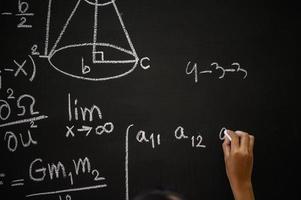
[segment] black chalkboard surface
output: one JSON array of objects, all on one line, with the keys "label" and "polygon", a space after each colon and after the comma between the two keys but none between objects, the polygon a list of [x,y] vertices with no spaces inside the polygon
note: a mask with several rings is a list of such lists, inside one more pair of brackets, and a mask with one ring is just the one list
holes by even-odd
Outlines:
[{"label": "black chalkboard surface", "polygon": [[286,2],[223,1],[217,0],[200,1],[192,0],[181,1],[175,0],[158,1],[136,0],[71,0],[67,1],[51,0],[0,0],[0,42],[1,46],[0,67],[0,195],[1,199],[56,199],[60,200],[93,199],[129,200],[142,191],[155,188],[165,188],[183,193],[188,199],[233,199],[225,173],[220,135],[224,128],[243,130],[253,134],[256,139],[253,183],[256,199],[300,199],[299,185],[294,182],[299,170],[297,166],[300,136],[297,132],[297,119],[299,107],[297,76],[297,31],[300,17],[296,5]]}]

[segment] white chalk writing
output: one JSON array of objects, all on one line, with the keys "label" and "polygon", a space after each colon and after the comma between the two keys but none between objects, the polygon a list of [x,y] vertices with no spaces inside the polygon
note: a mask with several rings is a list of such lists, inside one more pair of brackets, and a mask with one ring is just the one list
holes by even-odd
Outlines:
[{"label": "white chalk writing", "polygon": [[91,181],[99,183],[98,185],[79,188],[74,188],[63,190],[54,191],[48,192],[37,193],[26,195],[26,197],[39,196],[69,192],[72,192],[93,189],[102,188],[107,187],[107,184],[102,182],[106,181],[106,178],[102,176],[99,170],[95,168],[93,168],[91,163],[88,157],[84,157],[86,158],[72,159],[73,167],[70,169],[66,168],[66,166],[63,162],[59,161],[55,162],[45,163],[42,158],[37,158],[30,163],[29,170],[29,177],[31,181],[35,182],[39,182],[52,181],[58,179],[67,180],[68,177],[70,186],[72,186],[75,184],[74,180],[75,177],[79,177],[81,175],[89,175],[92,177]]},{"label": "white chalk writing", "polygon": [[2,12],[1,15],[4,16],[13,16],[13,15],[18,18],[19,18],[19,21],[17,25],[17,28],[28,29],[29,29],[33,27],[32,25],[28,23],[28,18],[34,16],[35,14],[31,12],[29,12],[30,8],[30,6],[29,2],[22,0],[18,0],[17,8],[17,12],[15,14],[11,12]]},{"label": "white chalk writing", "polygon": [[216,62],[211,63],[208,69],[201,70],[197,63],[192,64],[192,63],[193,62],[189,61],[186,66],[186,75],[192,75],[194,78],[194,82],[197,83],[199,82],[199,78],[201,75],[210,74],[214,75],[218,77],[218,79],[224,79],[228,73],[239,73],[242,75],[242,79],[246,79],[248,75],[247,70],[243,69],[239,63],[238,62],[234,62],[232,63],[230,68],[226,68],[221,66]]}]

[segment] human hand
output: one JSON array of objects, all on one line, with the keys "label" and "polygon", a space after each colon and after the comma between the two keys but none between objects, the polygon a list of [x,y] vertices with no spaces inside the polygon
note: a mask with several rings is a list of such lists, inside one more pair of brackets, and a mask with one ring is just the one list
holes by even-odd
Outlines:
[{"label": "human hand", "polygon": [[226,171],[231,187],[234,196],[236,200],[251,200],[255,199],[254,197],[251,179],[253,167],[253,158],[254,136],[248,134],[248,133],[240,131],[235,131],[227,130],[227,134],[231,137],[231,142],[226,136],[223,143],[223,147]]}]

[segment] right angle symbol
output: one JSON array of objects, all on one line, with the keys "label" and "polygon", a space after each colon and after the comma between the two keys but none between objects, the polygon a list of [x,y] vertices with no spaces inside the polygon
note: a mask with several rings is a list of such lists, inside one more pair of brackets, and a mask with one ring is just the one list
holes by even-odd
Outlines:
[{"label": "right angle symbol", "polygon": [[[139,63],[139,59],[128,32],[123,21],[120,13],[114,0],[77,0],[76,4],[71,13],[68,17],[57,37],[53,42],[53,47],[48,49],[50,37],[49,38],[52,15],[52,0],[49,0],[47,20],[46,31],[45,56],[53,68],[63,74],[74,78],[92,81],[102,81],[119,78],[127,75],[134,71]],[[145,69],[147,67],[141,66]]]}]

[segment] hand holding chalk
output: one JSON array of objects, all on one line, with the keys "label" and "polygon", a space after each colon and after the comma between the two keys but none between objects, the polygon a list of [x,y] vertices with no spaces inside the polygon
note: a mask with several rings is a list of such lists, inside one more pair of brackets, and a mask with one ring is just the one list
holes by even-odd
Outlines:
[{"label": "hand holding chalk", "polygon": [[239,131],[234,132],[230,130],[224,130],[224,138],[223,147],[225,163],[226,167],[226,171],[233,193],[236,200],[242,200],[240,199],[249,200],[253,200],[254,196],[252,186],[251,179],[253,167],[253,157],[254,137],[245,132]]},{"label": "hand holding chalk", "polygon": [[229,135],[227,129],[226,128],[222,128],[219,134],[220,141],[221,140],[227,141],[226,142],[226,143],[230,143],[232,140],[231,136]]},{"label": "hand holding chalk", "polygon": [[227,129],[225,129],[224,131],[224,135],[231,143],[232,139],[228,133]]}]

